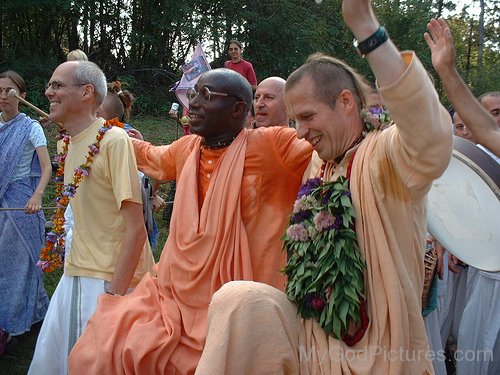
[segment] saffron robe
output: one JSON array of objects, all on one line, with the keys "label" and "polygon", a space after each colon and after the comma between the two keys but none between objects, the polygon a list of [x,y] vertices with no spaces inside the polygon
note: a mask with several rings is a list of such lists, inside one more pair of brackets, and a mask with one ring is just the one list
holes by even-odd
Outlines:
[{"label": "saffron robe", "polygon": [[130,295],[119,297],[104,295],[100,297],[96,312],[88,322],[86,329],[69,356],[69,374],[78,374],[83,371],[96,374],[193,374],[205,343],[207,312],[212,295],[225,283],[232,280],[255,280],[268,283],[282,290],[284,286],[284,278],[280,271],[285,262],[281,241],[303,173],[310,159],[311,148],[308,142],[297,140],[295,130],[280,127],[243,130],[226,150],[200,150],[201,138],[194,135],[184,137],[168,146],[155,147],[145,142],[134,141],[139,169],[156,179],[166,181],[177,177],[177,188],[169,236],[158,265],[156,275],[146,275]]},{"label": "saffron robe", "polygon": [[[197,371],[199,375],[238,374],[364,374],[369,375],[431,374],[433,370],[421,310],[421,299],[424,276],[424,254],[426,195],[434,178],[439,177],[445,170],[451,157],[452,141],[449,116],[439,99],[419,60],[411,53],[403,53],[408,67],[399,80],[389,87],[381,88],[383,99],[396,124],[385,130],[371,132],[357,149],[352,165],[350,183],[353,205],[356,212],[355,227],[360,248],[366,261],[365,284],[367,307],[370,322],[362,339],[351,347],[327,334],[314,319],[300,319],[295,305],[287,299],[285,294],[267,285],[239,281],[226,284],[214,295],[209,314],[209,330],[205,349]],[[344,160],[336,170],[345,176],[348,160]],[[310,177],[315,177],[318,172],[312,169]]]}]

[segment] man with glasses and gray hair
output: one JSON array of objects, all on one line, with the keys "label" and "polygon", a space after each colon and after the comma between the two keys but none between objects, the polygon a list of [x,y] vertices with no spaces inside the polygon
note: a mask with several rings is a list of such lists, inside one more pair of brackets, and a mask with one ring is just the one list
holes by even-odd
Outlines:
[{"label": "man with glasses and gray hair", "polygon": [[139,168],[143,172],[161,181],[177,180],[177,188],[169,235],[155,275],[146,275],[132,294],[125,296],[102,299],[85,332],[72,351],[69,362],[70,373],[78,373],[84,370],[90,373],[166,373],[193,374],[204,347],[207,326],[208,305],[213,294],[225,283],[234,280],[256,280],[283,290],[285,279],[280,270],[286,261],[281,239],[304,171],[310,159],[311,147],[307,142],[297,139],[295,130],[284,127],[269,127],[255,131],[244,128],[246,117],[252,103],[252,90],[246,79],[236,72],[223,68],[206,72],[188,94],[189,102],[191,135],[187,135],[167,146],[153,146],[146,142],[133,140]]},{"label": "man with glasses and gray hair", "polygon": [[[56,227],[47,238],[46,250],[64,248],[64,240],[58,243],[65,209],[71,207],[74,215],[73,237],[70,248],[64,257],[64,272],[53,295],[39,335],[29,374],[67,374],[68,353],[84,329],[87,321],[94,312],[99,297],[116,298],[135,286],[144,274],[151,268],[153,260],[145,232],[142,210],[142,200],[133,148],[130,139],[122,129],[113,126],[97,116],[97,110],[108,92],[104,74],[94,63],[86,61],[71,61],[58,65],[47,85],[45,93],[50,102],[50,121],[63,124],[67,134],[65,140],[59,144],[59,163],[58,176],[65,185],[60,188],[54,222]],[[40,261],[42,269],[56,268],[45,256]]]}]

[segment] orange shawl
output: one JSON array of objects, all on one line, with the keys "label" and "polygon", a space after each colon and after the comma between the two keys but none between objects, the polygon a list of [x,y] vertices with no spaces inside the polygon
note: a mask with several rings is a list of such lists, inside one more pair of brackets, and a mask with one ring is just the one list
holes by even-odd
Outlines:
[{"label": "orange shawl", "polygon": [[[229,280],[252,280],[252,271],[247,236],[242,222],[240,204],[241,186],[248,133],[243,130],[220,159],[200,212],[198,203],[197,182],[200,147],[196,147],[189,156],[178,180],[183,189],[177,190],[172,218],[171,231],[159,263],[158,276],[146,275],[132,294],[122,297],[102,295],[99,300],[96,312],[89,321],[85,333],[75,346],[69,358],[69,372],[75,374],[85,372],[99,374],[143,374],[166,373],[186,374],[194,372],[204,345],[207,326],[207,307],[214,292]],[[99,347],[94,346],[96,342],[101,343]],[[100,353],[106,353],[105,359]]]}]

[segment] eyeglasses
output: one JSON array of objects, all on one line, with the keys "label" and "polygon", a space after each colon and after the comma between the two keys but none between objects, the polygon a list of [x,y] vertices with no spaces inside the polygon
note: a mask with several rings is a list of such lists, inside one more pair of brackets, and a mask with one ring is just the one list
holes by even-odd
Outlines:
[{"label": "eyeglasses", "polygon": [[57,90],[62,87],[77,86],[82,86],[87,84],[65,84],[61,83],[58,81],[51,81],[53,82],[49,82],[45,85],[45,89],[48,90],[50,87],[53,91],[57,91]]},{"label": "eyeglasses", "polygon": [[232,94],[210,91],[205,85],[200,91],[196,91],[196,89],[192,88],[188,89],[187,93],[187,97],[189,101],[193,100],[197,95],[200,95],[200,99],[203,103],[207,103],[210,102],[212,94],[213,95],[218,96],[229,97],[233,97],[239,100],[240,99],[236,96]]}]

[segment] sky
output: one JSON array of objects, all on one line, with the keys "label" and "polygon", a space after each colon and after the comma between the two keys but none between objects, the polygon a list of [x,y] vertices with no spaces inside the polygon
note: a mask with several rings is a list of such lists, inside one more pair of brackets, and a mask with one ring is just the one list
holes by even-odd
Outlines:
[{"label": "sky", "polygon": [[[468,12],[470,15],[479,16],[479,8],[480,10],[479,1],[477,0],[473,1],[469,0],[455,0],[457,1],[452,1],[456,4],[456,8],[454,12],[453,10],[453,14],[460,14],[464,6],[473,3],[471,4],[473,5],[469,6]],[[444,16],[445,18],[449,17],[450,13],[448,11],[444,11]]]}]

